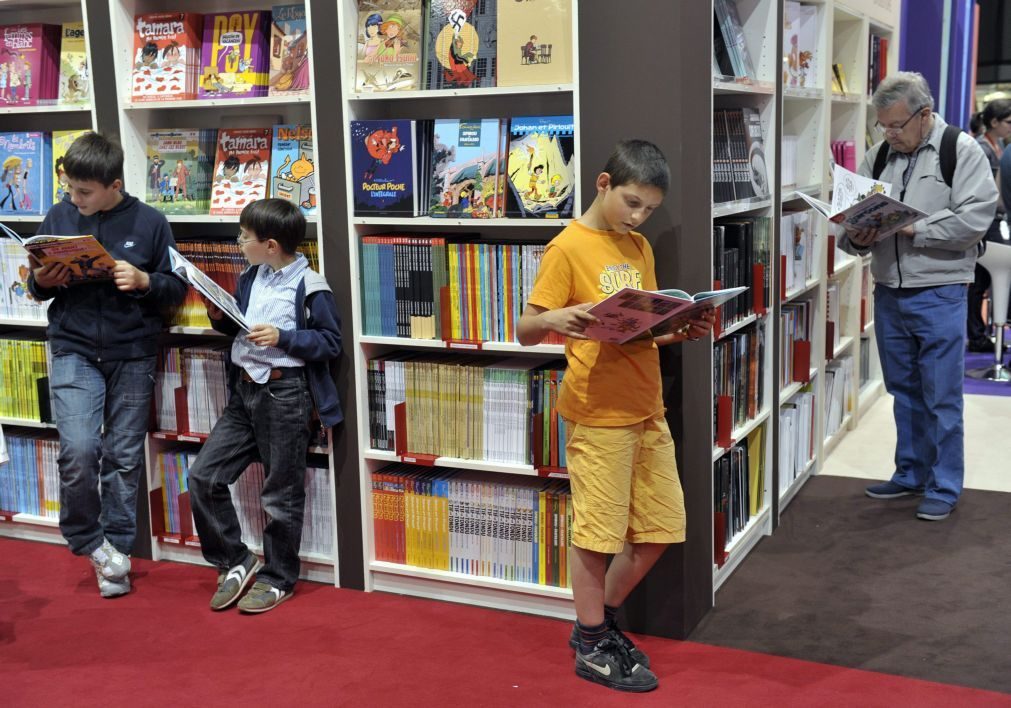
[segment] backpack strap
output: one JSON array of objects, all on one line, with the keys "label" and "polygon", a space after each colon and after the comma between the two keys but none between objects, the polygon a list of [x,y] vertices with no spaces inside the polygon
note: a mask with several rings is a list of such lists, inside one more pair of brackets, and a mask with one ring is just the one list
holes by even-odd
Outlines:
[{"label": "backpack strap", "polygon": [[886,141],[882,141],[876,156],[872,172],[872,178],[878,180],[886,165],[890,151],[890,146]]},{"label": "backpack strap", "polygon": [[951,125],[947,125],[942,136],[939,156],[941,173],[946,184],[951,189],[954,174],[957,162],[957,154],[956,150],[958,137],[961,131],[957,126]]}]

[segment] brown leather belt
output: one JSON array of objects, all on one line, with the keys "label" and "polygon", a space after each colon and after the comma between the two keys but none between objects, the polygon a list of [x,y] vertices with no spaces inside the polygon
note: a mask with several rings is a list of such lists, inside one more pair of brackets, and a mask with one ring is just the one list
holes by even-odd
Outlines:
[{"label": "brown leather belt", "polygon": [[[285,378],[302,377],[304,372],[304,367],[285,367],[283,368],[274,368],[270,370],[268,380],[277,380]],[[243,381],[251,383],[257,383],[248,373],[245,369],[241,369],[241,377]]]}]

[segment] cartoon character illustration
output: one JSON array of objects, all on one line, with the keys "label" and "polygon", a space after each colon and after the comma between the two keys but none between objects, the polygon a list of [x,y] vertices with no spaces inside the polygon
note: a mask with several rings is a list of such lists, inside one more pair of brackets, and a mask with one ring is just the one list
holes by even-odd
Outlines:
[{"label": "cartoon character illustration", "polygon": [[158,68],[157,58],[158,56],[158,46],[153,42],[148,42],[142,49],[140,62],[136,62],[135,69],[143,69],[154,70]]},{"label": "cartoon character illustration", "polygon": [[380,166],[389,164],[394,155],[404,149],[397,135],[397,127],[393,127],[392,131],[380,130],[375,131],[365,138],[365,142],[369,155],[374,159],[373,163],[364,173],[363,180],[373,180],[376,171]]},{"label": "cartoon character illustration", "polygon": [[307,89],[309,84],[309,74],[307,36],[304,32],[296,37],[284,43],[284,54],[281,64],[281,72],[272,79],[270,84],[275,90],[284,91],[299,91]]},{"label": "cartoon character illustration", "polygon": [[811,51],[799,51],[798,36],[795,34],[790,36],[790,50],[786,57],[787,61],[786,73],[789,75],[789,86],[794,87],[805,87],[806,77],[813,54]]},{"label": "cartoon character illustration", "polygon": [[175,183],[175,195],[177,199],[181,198],[187,200],[191,199],[188,193],[188,180],[191,173],[190,169],[186,166],[183,160],[179,159],[173,172]]},{"label": "cartoon character illustration", "polygon": [[529,154],[528,167],[529,180],[528,189],[525,194],[525,198],[535,201],[541,200],[542,196],[539,191],[539,187],[543,182],[542,176],[544,171],[544,165],[540,164],[534,165],[533,162],[535,154],[535,150],[533,146],[528,146],[527,149]]},{"label": "cartoon character illustration", "polygon": [[529,40],[522,48],[522,54],[521,63],[526,64],[534,64],[538,63],[536,51],[536,47],[537,35],[531,35]]},{"label": "cartoon character illustration", "polygon": [[101,258],[102,254],[96,255],[81,255],[71,260],[71,264],[77,267],[81,274],[80,278],[71,278],[74,279],[86,279],[94,277],[102,277],[107,274],[107,270],[102,267],[95,267],[95,262]]},{"label": "cartoon character illustration", "polygon": [[451,84],[465,86],[471,85],[478,77],[469,69],[476,57],[474,52],[466,51],[464,37],[460,34],[455,34],[449,45],[448,64],[444,79]]},{"label": "cartoon character illustration", "polygon": [[[32,77],[31,64],[24,60],[24,84],[25,89],[24,98],[25,101],[30,101],[30,96],[32,85]],[[24,59],[24,55],[22,55],[22,61]]]},{"label": "cartoon character illustration", "polygon": [[180,46],[177,41],[171,41],[162,51],[162,69],[168,69],[177,66],[183,66],[182,54]]},{"label": "cartoon character illustration", "polygon": [[243,181],[255,181],[263,179],[263,165],[261,160],[256,157],[251,157],[245,164],[243,168]]},{"label": "cartoon character illustration", "polygon": [[20,200],[20,178],[22,167],[22,159],[17,156],[10,156],[2,163],[3,171],[0,177],[0,190],[4,195],[0,203],[0,209],[4,208],[10,199],[11,210],[17,211]]},{"label": "cartoon character illustration", "polygon": [[381,36],[381,32],[380,28],[383,22],[382,14],[376,13],[372,13],[367,17],[364,32],[363,60],[368,63],[372,63],[377,61],[377,54],[384,40]]},{"label": "cartoon character illustration", "polygon": [[404,30],[404,19],[399,13],[390,13],[380,27],[380,32],[385,38],[381,43],[376,54],[376,58],[380,60],[397,61],[399,57],[401,50],[404,46],[404,41],[401,36]]},{"label": "cartoon character illustration", "polygon": [[34,302],[37,301],[31,294],[28,288],[27,282],[31,271],[28,265],[19,263],[17,277],[9,288],[15,299],[20,300],[25,300]]},{"label": "cartoon character illustration", "polygon": [[60,156],[54,161],[55,193],[55,199],[57,203],[63,200],[68,192],[68,179],[63,169],[64,157]]},{"label": "cartoon character illustration", "polygon": [[553,199],[557,196],[559,189],[559,184],[561,183],[562,179],[561,175],[555,174],[550,178],[548,192],[548,200]]},{"label": "cartoon character illustration", "polygon": [[7,62],[0,63],[0,100],[7,101],[8,66]]},{"label": "cartoon character illustration", "polygon": [[160,186],[161,178],[161,172],[162,168],[165,164],[165,160],[162,159],[158,153],[152,156],[149,170],[148,181],[148,186],[151,191],[158,191]]},{"label": "cartoon character illustration", "polygon": [[241,164],[237,156],[233,155],[229,155],[222,164],[221,173],[214,178],[214,182],[235,182],[239,181],[237,175]]},{"label": "cartoon character illustration", "polygon": [[275,175],[277,180],[290,183],[284,186],[276,185],[279,191],[278,196],[283,196],[293,201],[297,201],[302,208],[309,209],[315,206],[314,164],[304,151],[300,151],[298,159],[292,161],[290,155],[286,155],[284,161],[278,168]]},{"label": "cartoon character illustration", "polygon": [[159,190],[161,197],[160,202],[169,202],[173,201],[173,195],[169,176],[166,174],[161,176],[159,184]]}]

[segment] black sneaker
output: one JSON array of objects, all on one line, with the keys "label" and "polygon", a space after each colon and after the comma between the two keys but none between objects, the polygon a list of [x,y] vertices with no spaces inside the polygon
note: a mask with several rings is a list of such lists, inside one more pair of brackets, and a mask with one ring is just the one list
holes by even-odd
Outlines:
[{"label": "black sneaker", "polygon": [[210,602],[211,610],[218,611],[226,609],[238,600],[243,591],[253,579],[260,563],[254,554],[250,553],[245,561],[231,568],[225,573],[219,573],[218,580],[218,587]]},{"label": "black sneaker", "polygon": [[651,670],[634,661],[622,645],[618,642],[613,633],[609,633],[605,638],[598,642],[590,653],[585,655],[577,649],[575,656],[575,674],[587,680],[617,690],[629,692],[648,692],[658,687],[658,680]]},{"label": "black sneaker", "polygon": [[[637,648],[633,641],[623,634],[614,622],[608,623],[608,628],[614,635],[617,641],[623,646],[635,663],[639,664],[646,668],[650,668],[650,661],[648,657],[644,652]],[[578,628],[574,622],[568,645],[574,650],[578,651],[580,646],[580,638]]]}]

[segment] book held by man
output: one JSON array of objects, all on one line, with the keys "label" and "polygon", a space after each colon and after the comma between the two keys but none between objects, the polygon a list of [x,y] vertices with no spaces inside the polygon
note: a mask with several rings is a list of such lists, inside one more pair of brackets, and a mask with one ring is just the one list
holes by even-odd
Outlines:
[{"label": "book held by man", "polygon": [[877,242],[893,235],[901,229],[926,217],[926,213],[892,198],[891,194],[892,184],[861,176],[836,163],[833,170],[833,200],[831,205],[802,193],[798,193],[806,202],[829,220],[848,229],[878,229]]},{"label": "book held by man", "polygon": [[675,331],[693,319],[697,319],[707,309],[721,305],[749,289],[745,286],[702,292],[692,295],[677,289],[649,291],[625,287],[587,310],[601,322],[585,328],[584,334],[591,339],[604,342],[622,344],[638,338],[661,336]]},{"label": "book held by man", "polygon": [[171,246],[169,250],[171,271],[209,300],[244,330],[249,332],[250,326],[245,319],[234,297],[207,275],[201,271]]},{"label": "book held by man", "polygon": [[54,264],[65,264],[71,271],[69,286],[88,281],[112,279],[116,261],[92,235],[63,236],[53,235],[40,235],[24,238],[0,223],[0,230],[20,244],[36,262],[43,266]]}]

